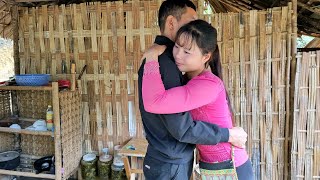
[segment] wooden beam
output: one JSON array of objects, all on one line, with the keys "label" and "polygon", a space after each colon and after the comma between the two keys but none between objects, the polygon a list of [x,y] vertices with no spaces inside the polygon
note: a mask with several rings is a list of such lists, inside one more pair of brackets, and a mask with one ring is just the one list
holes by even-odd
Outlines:
[{"label": "wooden beam", "polygon": [[297,5],[302,8],[308,10],[312,12],[320,15],[320,8],[318,7],[312,7],[309,5],[307,5],[298,1],[297,0]]},{"label": "wooden beam", "polygon": [[230,4],[237,5],[239,6],[237,7],[240,7],[245,10],[247,10],[245,11],[251,10],[252,7],[246,4],[242,1],[238,1],[235,3],[231,0],[223,0],[226,2]]},{"label": "wooden beam", "polygon": [[242,11],[247,11],[249,10],[237,3],[235,3],[229,0],[220,0],[221,3],[228,4],[231,6],[237,7],[236,8],[241,10]]},{"label": "wooden beam", "polygon": [[[250,8],[254,10],[259,9],[260,9],[262,9],[258,7],[253,4],[253,3],[249,1],[250,2],[242,1],[238,1],[239,4],[243,6],[247,9],[251,9]],[[264,9],[266,8],[262,8],[263,9]]]},{"label": "wooden beam", "polygon": [[320,38],[315,38],[304,47],[306,48],[320,48]]},{"label": "wooden beam", "polygon": [[222,2],[229,13],[230,12],[234,12],[238,13],[244,11],[236,7],[231,5],[224,2]]},{"label": "wooden beam", "polygon": [[222,5],[220,1],[212,0],[208,0],[211,5],[217,13],[226,13],[227,11],[227,9]]},{"label": "wooden beam", "polygon": [[263,1],[259,0],[261,1],[257,0],[251,0],[252,3],[260,6],[264,8],[262,9],[266,9],[269,8],[270,4],[265,2],[266,1]]},{"label": "wooden beam", "polygon": [[6,170],[2,170],[1,168],[0,173],[1,174],[13,175],[18,176],[31,177],[40,178],[55,179],[55,175],[49,174],[37,174],[30,172],[22,172],[18,171]]},{"label": "wooden beam", "polygon": [[302,30],[298,32],[300,35],[306,35],[315,37],[320,38],[320,33],[316,34],[318,33],[312,33],[316,31],[316,29],[312,29],[309,31],[302,31]]},{"label": "wooden beam", "polygon": [[298,52],[304,52],[315,51],[319,51],[320,49],[320,48],[298,48]]},{"label": "wooden beam", "polygon": [[55,1],[57,0],[15,0],[15,2],[19,3],[28,2],[26,3],[39,2],[44,2]]}]

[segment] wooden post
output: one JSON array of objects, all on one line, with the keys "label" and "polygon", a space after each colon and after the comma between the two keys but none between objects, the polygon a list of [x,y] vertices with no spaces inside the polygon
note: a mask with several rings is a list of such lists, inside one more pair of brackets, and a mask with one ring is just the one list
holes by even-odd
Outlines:
[{"label": "wooden post", "polygon": [[60,123],[60,118],[59,99],[59,93],[58,84],[57,82],[53,82],[52,85],[52,99],[53,103],[54,121],[54,129],[55,147],[55,172],[56,178],[57,180],[61,180],[62,178],[61,170],[62,166],[62,159],[61,150],[62,152],[61,142]]},{"label": "wooden post", "polygon": [[12,12],[12,20],[13,42],[14,54],[13,52],[14,62],[14,70],[15,74],[20,74],[20,66],[19,49],[19,33],[18,28],[19,30],[18,20],[19,16],[18,15],[18,9],[17,5],[13,5],[11,10]]}]

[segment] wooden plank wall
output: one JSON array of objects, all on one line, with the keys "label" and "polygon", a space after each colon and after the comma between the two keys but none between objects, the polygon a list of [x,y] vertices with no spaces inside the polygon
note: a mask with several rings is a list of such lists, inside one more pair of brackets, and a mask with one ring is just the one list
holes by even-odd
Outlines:
[{"label": "wooden plank wall", "polygon": [[313,179],[320,179],[320,135],[319,137],[320,129],[320,98],[319,94],[320,90],[320,82],[319,75],[320,67],[319,69],[320,61],[320,51],[310,52],[298,53],[297,58],[297,66],[295,82],[294,103],[293,130],[292,140],[291,159],[292,166],[291,173],[291,180],[300,179],[306,180]]},{"label": "wooden plank wall", "polygon": [[218,30],[218,43],[220,48],[223,67],[223,78],[231,100],[237,125],[243,127],[248,134],[248,140],[247,149],[250,155],[253,165],[255,175],[255,179],[287,179],[289,175],[289,159],[290,161],[289,145],[290,133],[288,128],[290,123],[289,116],[290,108],[289,99],[291,50],[291,36],[292,28],[291,24],[292,8],[291,3],[289,6],[261,11],[254,11],[239,13],[234,13],[205,15],[201,17],[205,19],[213,25]]},{"label": "wooden plank wall", "polygon": [[[37,8],[23,8],[19,10],[19,43],[20,73],[50,73],[53,80],[70,78],[70,63],[75,61],[78,74],[85,64],[88,68],[82,79],[82,105],[84,133],[84,152],[97,152],[106,146],[111,148],[126,141],[132,136],[143,137],[143,129],[138,105],[137,74],[142,53],[153,41],[155,35],[159,34],[157,23],[157,11],[162,1],[141,1],[135,0],[124,2],[93,3],[65,6],[44,6]],[[247,148],[252,158],[256,179],[286,179],[289,171],[289,142],[290,136],[287,128],[289,124],[289,86],[291,50],[291,38],[292,34],[291,19],[292,8],[290,3],[287,7],[271,9],[263,11],[249,11],[251,12],[206,15],[199,13],[199,17],[207,20],[219,30],[218,39],[221,52],[224,71],[224,78],[234,109],[237,124],[245,128],[249,135]],[[204,6],[203,0],[196,1],[199,12],[203,12]],[[62,70],[64,63],[67,70],[65,75]]]}]

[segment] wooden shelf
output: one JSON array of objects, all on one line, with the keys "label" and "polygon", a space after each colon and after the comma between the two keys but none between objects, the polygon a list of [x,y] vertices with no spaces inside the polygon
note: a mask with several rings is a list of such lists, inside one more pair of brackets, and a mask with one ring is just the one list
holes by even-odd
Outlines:
[{"label": "wooden shelf", "polygon": [[53,136],[54,134],[54,132],[50,131],[35,131],[23,129],[16,129],[5,127],[0,127],[0,132],[14,133],[25,134],[36,135],[49,136]]},{"label": "wooden shelf", "polygon": [[48,91],[52,91],[52,86],[0,86],[0,90],[28,90],[43,91],[43,90]]},{"label": "wooden shelf", "polygon": [[0,169],[0,174],[13,175],[18,176],[31,177],[40,178],[55,179],[55,175],[49,174],[37,174],[29,172],[14,171],[10,170],[4,170]]},{"label": "wooden shelf", "polygon": [[[80,107],[81,95],[79,91],[71,92],[59,92],[58,82],[53,82],[47,86],[0,86],[0,92],[11,91],[11,90],[16,91],[39,91],[39,93],[47,99],[47,93],[41,93],[41,91],[51,91],[50,95],[52,101],[53,113],[54,132],[50,131],[40,131],[26,130],[25,128],[33,124],[36,119],[19,117],[19,121],[18,123],[23,129],[14,129],[6,127],[0,127],[0,132],[26,134],[32,135],[47,136],[45,138],[54,137],[55,175],[49,174],[36,174],[33,172],[29,172],[4,170],[0,169],[0,174],[3,174],[36,178],[57,179],[57,180],[66,179],[78,168],[82,155],[81,142],[80,138],[75,136],[67,135],[62,134],[60,125],[68,122],[61,122],[60,117],[60,110],[67,111],[69,107],[75,107],[75,111],[77,112],[77,116],[71,115],[73,114],[63,113],[69,115],[65,117],[69,119],[69,121],[80,123],[81,108]],[[62,136],[66,139],[77,138],[77,143],[75,144],[80,150],[75,153],[72,153],[71,157],[69,153],[64,153],[67,155],[62,155],[62,152],[66,152],[70,146],[70,142],[67,146],[65,143],[62,143]],[[19,109],[18,104],[12,101],[16,97],[18,101],[22,99],[17,98],[19,93],[4,93],[5,95],[0,100],[4,99],[11,105],[8,112],[12,112],[13,111],[12,107]],[[63,175],[62,161],[63,162],[71,166],[65,170]],[[77,133],[81,133],[82,127],[81,125],[77,130]],[[31,156],[36,155],[32,152],[29,152]],[[7,98],[10,94],[14,98]],[[66,100],[66,104],[59,102]],[[72,99],[68,99],[69,96],[72,96]],[[76,100],[77,104],[73,104]],[[68,127],[65,131],[69,131]],[[7,147],[11,149],[13,147]],[[21,146],[21,141],[19,145]]]}]

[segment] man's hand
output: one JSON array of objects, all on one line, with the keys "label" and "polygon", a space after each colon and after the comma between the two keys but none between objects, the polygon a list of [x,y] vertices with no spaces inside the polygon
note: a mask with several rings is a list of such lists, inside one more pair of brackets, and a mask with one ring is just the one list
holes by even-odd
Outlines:
[{"label": "man's hand", "polygon": [[247,133],[242,129],[244,128],[238,127],[234,127],[231,129],[229,129],[229,141],[227,141],[231,143],[231,144],[240,148],[245,148],[245,144],[247,140]]},{"label": "man's hand", "polygon": [[147,49],[145,51],[141,60],[143,61],[145,58],[147,63],[148,62],[154,60],[158,60],[158,56],[162,54],[165,51],[166,47],[167,46],[163,45],[154,44]]}]

